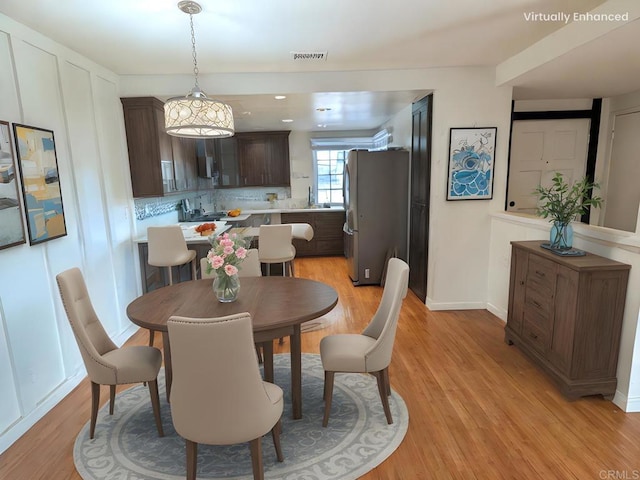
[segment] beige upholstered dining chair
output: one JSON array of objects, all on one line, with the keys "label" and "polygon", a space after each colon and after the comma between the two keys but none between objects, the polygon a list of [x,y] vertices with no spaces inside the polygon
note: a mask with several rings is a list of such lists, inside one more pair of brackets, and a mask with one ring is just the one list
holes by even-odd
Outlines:
[{"label": "beige upholstered dining chair", "polygon": [[176,432],[186,440],[187,480],[196,479],[197,455],[197,444],[226,445],[250,442],[250,446],[254,479],[264,479],[261,445],[261,437],[271,430],[278,461],[284,461],[280,444],[281,417],[283,410],[283,392],[280,387],[262,380],[254,350],[253,333],[251,317],[247,312],[224,317],[200,319],[173,316],[167,321],[173,365],[173,383],[171,391],[171,412]]},{"label": "beige upholstered dining chair", "polygon": [[[262,273],[257,249],[247,249],[247,255],[239,266],[238,276],[243,277],[251,277],[262,276]],[[208,274],[206,273],[207,267],[207,257],[200,259],[201,278],[212,278],[216,275],[213,271]]]},{"label": "beige upholstered dining chair", "polygon": [[[148,264],[157,267],[167,267],[169,285],[173,284],[173,267],[191,263],[192,279],[196,280],[196,251],[188,249],[181,227],[178,225],[171,225],[167,226],[147,227],[148,251]],[[149,341],[149,345],[152,346],[154,342],[154,331],[150,331]]]},{"label": "beige upholstered dining chair", "polygon": [[350,372],[371,373],[376,377],[380,396],[388,424],[393,423],[387,396],[391,393],[388,374],[388,369],[391,359],[397,324],[403,300],[407,294],[409,266],[399,258],[392,258],[388,261],[386,280],[381,301],[373,318],[361,334],[338,334],[325,336],[320,343],[320,351],[325,377],[324,389],[325,411],[322,425],[327,426],[331,408],[334,374],[341,372]]},{"label": "beige upholstered dining chair", "polygon": [[283,275],[287,276],[287,270],[290,276],[294,276],[294,267],[293,262],[296,254],[296,250],[292,243],[292,226],[289,224],[279,224],[275,225],[261,225],[259,228],[259,235],[258,246],[260,263],[267,263],[267,275],[270,275],[270,265],[280,263],[283,265]]},{"label": "beige upholstered dining chair", "polygon": [[62,301],[90,379],[92,396],[90,431],[90,438],[94,438],[95,427],[100,400],[100,385],[110,385],[110,414],[114,413],[115,393],[116,385],[147,382],[159,437],[164,435],[161,420],[157,378],[162,362],[161,351],[154,347],[144,346],[131,346],[118,348],[106,333],[93,308],[81,271],[76,267],[60,273],[56,277]]},{"label": "beige upholstered dining chair", "polygon": [[[262,276],[261,266],[258,255],[258,249],[247,249],[247,255],[240,265],[238,273],[238,277],[255,277]],[[213,272],[206,274],[207,266],[207,258],[200,258],[201,279],[213,278],[216,274]],[[259,363],[263,363],[263,356],[260,347],[256,344],[256,355],[257,353]]]}]

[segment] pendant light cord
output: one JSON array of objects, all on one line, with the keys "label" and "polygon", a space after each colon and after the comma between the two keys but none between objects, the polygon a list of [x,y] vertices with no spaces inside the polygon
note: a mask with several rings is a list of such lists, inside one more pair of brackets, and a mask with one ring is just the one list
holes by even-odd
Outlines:
[{"label": "pendant light cord", "polygon": [[195,86],[198,91],[200,90],[198,82],[198,78],[199,70],[197,64],[196,46],[195,37],[194,25],[193,20],[193,14],[189,12],[191,32],[192,46],[192,53],[194,65],[194,69],[193,69],[195,77]]}]

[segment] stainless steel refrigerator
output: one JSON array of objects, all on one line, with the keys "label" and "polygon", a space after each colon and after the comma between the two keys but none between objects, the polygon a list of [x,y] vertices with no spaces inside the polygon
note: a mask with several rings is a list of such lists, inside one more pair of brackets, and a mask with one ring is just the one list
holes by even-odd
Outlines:
[{"label": "stainless steel refrigerator", "polygon": [[344,226],[345,253],[348,263],[350,277],[355,285],[381,284],[386,265],[386,261],[391,255],[407,260],[409,160],[409,151],[400,150],[378,151],[352,150],[348,152],[344,175],[344,195],[346,218]]}]

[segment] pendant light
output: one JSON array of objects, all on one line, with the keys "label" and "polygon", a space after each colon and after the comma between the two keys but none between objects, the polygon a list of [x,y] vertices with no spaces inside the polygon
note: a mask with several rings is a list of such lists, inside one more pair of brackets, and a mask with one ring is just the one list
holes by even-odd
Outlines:
[{"label": "pendant light", "polygon": [[187,0],[178,2],[178,8],[182,11],[189,14],[191,28],[192,50],[195,80],[195,86],[186,96],[169,98],[164,105],[165,129],[168,134],[179,137],[198,138],[220,138],[229,137],[234,134],[234,123],[232,110],[230,106],[220,101],[208,98],[200,88],[198,82],[198,72],[195,38],[193,22],[193,15],[201,12],[202,8],[197,2]]}]

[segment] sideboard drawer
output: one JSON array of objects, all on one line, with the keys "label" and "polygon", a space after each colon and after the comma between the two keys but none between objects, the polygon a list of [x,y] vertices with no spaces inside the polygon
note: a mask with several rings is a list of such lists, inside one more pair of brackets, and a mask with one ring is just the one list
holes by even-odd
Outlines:
[{"label": "sideboard drawer", "polygon": [[525,321],[523,324],[523,335],[530,345],[535,349],[541,353],[545,353],[549,349],[551,342],[551,337],[547,329],[540,328],[531,322]]},{"label": "sideboard drawer", "polygon": [[547,297],[553,293],[555,289],[556,273],[556,264],[548,260],[536,255],[529,255],[529,261],[527,279],[527,285],[529,289],[534,289]]}]

